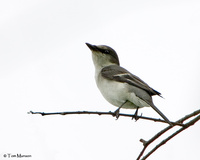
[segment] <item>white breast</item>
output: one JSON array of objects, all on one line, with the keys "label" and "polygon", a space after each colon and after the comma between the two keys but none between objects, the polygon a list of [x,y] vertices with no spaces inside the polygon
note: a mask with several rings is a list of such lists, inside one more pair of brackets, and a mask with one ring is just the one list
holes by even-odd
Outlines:
[{"label": "white breast", "polygon": [[138,107],[142,107],[149,106],[146,102],[142,100],[138,97],[132,92],[129,92],[128,86],[129,87],[130,87],[129,84],[115,81],[108,80],[102,77],[100,74],[96,73],[95,76],[96,83],[100,91],[106,100],[110,103],[117,107],[120,107],[125,101],[129,101],[129,102],[125,104],[122,108],[134,109]]}]

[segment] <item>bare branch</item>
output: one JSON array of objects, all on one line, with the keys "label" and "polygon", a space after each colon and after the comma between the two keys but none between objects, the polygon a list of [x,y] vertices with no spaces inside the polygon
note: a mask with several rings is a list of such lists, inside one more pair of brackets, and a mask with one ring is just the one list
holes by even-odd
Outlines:
[{"label": "bare branch", "polygon": [[186,126],[184,126],[177,131],[175,132],[171,135],[165,139],[152,149],[149,153],[144,156],[141,160],[144,160],[148,157],[154,152],[161,146],[165,144],[167,142],[172,138],[184,130],[193,125],[200,119],[200,115],[198,116],[189,122],[184,125]]},{"label": "bare branch", "polygon": [[[193,125],[200,119],[200,109],[188,115],[187,115],[180,119],[175,122],[171,122],[174,126],[168,126],[159,132],[150,139],[147,141],[143,139],[140,139],[140,142],[142,142],[144,147],[137,158],[137,160],[144,160],[150,156],[153,153],[160,147],[166,143],[175,136],[184,130]],[[36,112],[30,111],[29,114],[39,114],[43,116],[50,115],[62,115],[81,114],[86,114],[105,115],[109,115],[115,117],[117,113],[113,112],[109,111],[110,112],[100,112],[88,111],[84,111],[58,112],[47,113],[43,112]],[[147,147],[151,144],[162,135],[174,127],[175,126],[179,126],[182,128],[180,128],[168,137],[167,138],[163,140],[144,156],[142,157]],[[137,116],[137,117],[135,115],[119,113],[119,116],[130,117],[133,119],[133,118],[137,118],[141,119],[154,121],[155,122],[159,122],[166,123],[164,120],[153,118],[141,116]],[[193,119],[186,123],[184,125],[183,122],[191,118],[194,117]]]},{"label": "bare branch", "polygon": [[[75,111],[59,112],[53,112],[49,113],[41,112],[35,112],[31,111],[27,113],[32,114],[39,114],[43,116],[50,115],[63,115],[78,114],[88,114],[103,115],[110,115],[114,117],[116,116],[115,112],[110,112],[112,111],[106,112],[99,112],[95,111],[97,112],[91,111]],[[157,122],[168,123],[165,121],[160,119],[152,118],[148,117],[140,116],[137,115],[138,120],[139,119],[151,120],[152,121]],[[119,113],[119,116],[130,117],[133,119],[136,117],[135,115],[127,114]],[[183,125],[183,124],[175,122],[170,122],[174,125],[184,126]]]},{"label": "bare branch", "polygon": [[[193,125],[200,119],[200,115],[197,114],[200,114],[200,110],[198,110],[194,112],[190,114],[189,114],[175,122],[176,123],[182,123],[188,119],[195,116],[198,116],[196,117],[189,122],[183,125],[179,130],[175,132],[160,143],[155,147],[147,154],[141,159],[144,160],[148,157],[154,152],[161,146],[163,145],[172,138],[184,130]],[[138,160],[140,159],[146,149],[153,141],[157,139],[166,132],[172,128],[174,127],[171,126],[169,126],[159,132],[157,134],[147,141],[146,141],[142,139],[139,141],[142,142],[144,146],[137,159]]]}]

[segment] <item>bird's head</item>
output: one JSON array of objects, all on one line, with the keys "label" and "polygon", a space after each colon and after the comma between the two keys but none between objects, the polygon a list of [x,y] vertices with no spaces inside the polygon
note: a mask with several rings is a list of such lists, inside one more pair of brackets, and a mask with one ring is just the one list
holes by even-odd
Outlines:
[{"label": "bird's head", "polygon": [[92,53],[93,61],[95,66],[99,67],[103,67],[111,65],[119,65],[119,61],[117,53],[116,54],[115,50],[108,46],[104,45],[94,45],[87,43],[85,44],[88,46]]}]

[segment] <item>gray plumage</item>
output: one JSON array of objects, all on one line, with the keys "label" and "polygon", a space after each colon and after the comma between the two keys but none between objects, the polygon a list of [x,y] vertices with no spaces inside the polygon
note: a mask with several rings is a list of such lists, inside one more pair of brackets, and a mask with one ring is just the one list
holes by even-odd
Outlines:
[{"label": "gray plumage", "polygon": [[162,96],[160,95],[162,94],[148,86],[148,84],[146,83],[138,77],[132,74],[128,71],[122,67],[121,67],[117,65],[109,65],[111,66],[104,67],[101,71],[101,75],[106,78],[112,80],[121,82],[130,84],[131,85],[140,88],[144,90],[152,96],[155,95],[157,95]]},{"label": "gray plumage", "polygon": [[99,89],[106,100],[115,106],[122,108],[136,109],[144,107],[151,107],[167,122],[171,125],[171,123],[165,115],[154,105],[152,100],[152,96],[157,95],[162,97],[160,93],[152,88],[146,83],[138,77],[134,75],[127,70],[123,68],[119,65],[119,59],[115,50],[108,46],[102,45],[98,46],[87,43],[86,44],[90,49],[92,51],[92,55],[95,68],[95,75],[96,83]]}]

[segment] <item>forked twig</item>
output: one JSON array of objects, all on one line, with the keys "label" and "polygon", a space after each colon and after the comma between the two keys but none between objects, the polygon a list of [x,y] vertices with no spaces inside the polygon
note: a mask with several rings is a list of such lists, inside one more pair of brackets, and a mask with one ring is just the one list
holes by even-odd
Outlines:
[{"label": "forked twig", "polygon": [[[187,115],[180,119],[175,122],[171,122],[174,126],[169,126],[168,126],[159,132],[146,142],[144,139],[140,139],[140,142],[142,142],[144,146],[142,150],[137,158],[137,160],[144,160],[147,158],[159,148],[175,136],[184,130],[193,125],[200,119],[200,109],[188,115]],[[81,114],[88,114],[103,115],[107,115],[116,116],[115,112],[110,112],[112,111],[107,112],[103,112],[85,111],[74,111],[68,112],[70,111],[64,112],[53,112],[49,113],[41,112],[36,112],[30,111],[29,114],[39,114],[43,116],[50,115],[62,115]],[[180,126],[182,128],[180,128],[168,137],[162,141],[157,145],[150,151],[144,156],[142,157],[145,151],[148,146],[162,135],[174,127],[175,126]],[[154,118],[153,118],[141,116],[137,116],[137,118],[142,119],[149,120],[156,122],[168,123],[163,120]],[[130,117],[133,119],[134,118],[136,118],[136,116],[135,115],[119,113],[119,116]],[[192,120],[184,124],[182,123],[185,121],[191,118],[191,117],[195,117]]]},{"label": "forked twig", "polygon": [[189,123],[183,124],[183,126],[181,128],[165,139],[157,145],[148,153],[144,156],[142,158],[141,157],[143,154],[146,149],[151,143],[157,139],[166,132],[172,128],[174,127],[170,126],[169,126],[159,132],[150,139],[147,141],[146,141],[142,139],[140,139],[140,142],[142,142],[144,146],[137,159],[137,160],[141,160],[140,159],[143,160],[144,160],[148,157],[154,152],[161,146],[163,145],[172,138],[184,130],[193,125],[200,119],[200,109],[196,111],[190,114],[189,114],[175,122],[176,123],[182,123],[188,119],[192,117],[196,116],[195,118],[188,122]]}]

